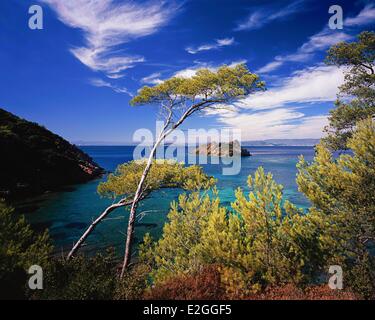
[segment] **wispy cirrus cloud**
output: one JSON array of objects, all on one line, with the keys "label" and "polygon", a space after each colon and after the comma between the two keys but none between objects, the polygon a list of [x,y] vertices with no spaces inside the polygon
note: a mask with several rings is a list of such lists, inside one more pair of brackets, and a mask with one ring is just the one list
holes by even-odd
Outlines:
[{"label": "wispy cirrus cloud", "polygon": [[116,92],[117,93],[126,94],[132,97],[134,96],[127,88],[114,85],[107,81],[105,81],[99,78],[94,78],[89,81],[91,85],[95,86],[96,87],[102,87],[109,88]]},{"label": "wispy cirrus cloud", "polygon": [[204,44],[197,47],[188,47],[187,46],[186,51],[191,54],[196,54],[202,51],[216,50],[222,47],[230,46],[234,44],[235,42],[234,38],[233,37],[231,38],[227,38],[219,39],[215,40],[215,42],[207,44]]},{"label": "wispy cirrus cloud", "polygon": [[243,21],[239,22],[234,30],[237,31],[252,30],[259,29],[268,24],[274,21],[284,19],[294,14],[303,9],[304,5],[304,0],[298,0],[290,3],[286,6],[281,8],[279,7],[264,7],[258,8],[251,12],[249,16]]},{"label": "wispy cirrus cloud", "polygon": [[343,32],[339,32],[326,28],[318,33],[310,37],[296,52],[292,54],[276,56],[273,61],[270,62],[256,71],[256,72],[261,74],[271,72],[277,69],[287,62],[303,62],[308,60],[312,57],[314,53],[318,51],[322,51],[327,49],[331,46],[341,41],[345,41],[349,40],[353,38],[352,36]]},{"label": "wispy cirrus cloud", "polygon": [[[197,72],[198,70],[202,68],[206,68],[212,71],[216,71],[220,66],[216,64],[208,63],[204,63],[197,61],[196,61],[195,65],[192,66],[178,71],[173,74],[174,77],[189,78],[193,77]],[[228,64],[228,66],[233,67],[237,65],[246,63],[248,61],[244,59],[243,60],[239,60],[233,61]]]},{"label": "wispy cirrus cloud", "polygon": [[[298,48],[296,52],[292,54],[276,56],[273,61],[270,62],[256,71],[258,73],[266,73],[271,72],[279,68],[287,62],[303,62],[312,57],[315,52],[326,50],[333,45],[339,42],[352,40],[354,36],[350,34],[350,29],[345,32],[337,30],[332,30],[326,27],[323,30],[311,36],[302,46]],[[375,5],[369,4],[364,7],[356,16],[347,18],[344,21],[344,27],[357,27],[366,25],[375,22]]]},{"label": "wispy cirrus cloud", "polygon": [[87,0],[39,0],[47,4],[56,12],[59,19],[65,24],[73,28],[81,29],[84,32],[85,42],[84,46],[71,49],[72,54],[85,65],[95,71],[102,71],[109,77],[113,79],[121,77],[120,73],[138,63],[145,61],[144,56],[125,54],[119,50],[119,46],[137,38],[149,35],[154,33],[167,23],[176,12],[176,5],[168,5],[164,2],[148,1],[150,2],[137,3],[133,1],[128,1],[121,3],[111,0],[103,0],[99,1]]},{"label": "wispy cirrus cloud", "polygon": [[375,5],[373,4],[368,4],[360,11],[358,15],[354,17],[350,17],[344,20],[344,27],[347,26],[351,27],[362,26],[372,23],[374,23],[375,19]]},{"label": "wispy cirrus cloud", "polygon": [[141,79],[141,83],[150,84],[156,85],[161,83],[164,81],[160,79],[161,75],[161,73],[157,72],[158,73],[153,73],[148,76],[145,77]]}]

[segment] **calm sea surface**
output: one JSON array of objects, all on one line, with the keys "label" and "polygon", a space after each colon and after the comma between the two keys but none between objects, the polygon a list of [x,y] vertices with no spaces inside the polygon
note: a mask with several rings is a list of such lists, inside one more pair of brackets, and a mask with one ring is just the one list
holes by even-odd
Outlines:
[{"label": "calm sea surface", "polygon": [[[101,211],[112,202],[107,199],[103,199],[95,192],[99,182],[106,179],[104,177],[82,185],[74,186],[67,191],[43,196],[43,201],[33,200],[39,208],[25,215],[33,226],[40,229],[48,228],[54,242],[57,251],[65,251],[77,240],[84,230]],[[228,207],[234,199],[234,192],[237,187],[247,188],[246,181],[248,175],[253,173],[259,166],[263,166],[266,171],[271,171],[276,181],[284,186],[284,197],[300,207],[305,208],[308,204],[307,200],[297,191],[296,178],[296,165],[299,155],[304,155],[307,160],[311,161],[314,155],[314,149],[310,147],[247,147],[253,156],[242,159],[240,174],[232,176],[222,176],[222,165],[207,164],[203,166],[206,173],[215,176],[218,180],[218,187],[222,204]],[[145,233],[149,232],[155,237],[160,236],[172,200],[176,200],[181,191],[175,190],[164,190],[153,194],[150,198],[143,201],[138,210],[141,214],[137,222],[135,243],[141,241]],[[91,252],[97,249],[113,246],[119,250],[123,250],[124,235],[126,228],[128,213],[127,209],[117,209],[103,222],[99,225],[95,231],[88,239],[85,250]],[[120,164],[132,160],[134,147],[130,146],[86,146],[81,148],[87,153],[100,165],[109,171],[113,171]]]}]

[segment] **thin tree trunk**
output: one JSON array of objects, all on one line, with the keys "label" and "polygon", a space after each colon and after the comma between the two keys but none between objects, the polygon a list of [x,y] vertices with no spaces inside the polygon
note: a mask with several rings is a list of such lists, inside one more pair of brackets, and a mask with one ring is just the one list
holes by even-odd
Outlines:
[{"label": "thin tree trunk", "polygon": [[134,235],[134,227],[136,214],[136,210],[142,193],[142,189],[148,174],[152,165],[153,158],[155,154],[157,148],[164,139],[172,132],[182,124],[185,120],[187,118],[203,106],[212,105],[210,104],[221,102],[220,100],[212,100],[198,103],[189,107],[180,118],[177,122],[176,122],[167,130],[168,127],[171,122],[172,114],[172,110],[170,107],[168,117],[165,123],[164,127],[159,136],[151,151],[148,161],[138,185],[130,211],[130,212],[127,230],[127,236],[125,246],[124,258],[123,263],[122,269],[120,277],[122,278],[124,274],[127,267],[129,266],[131,257],[131,248]]},{"label": "thin tree trunk", "polygon": [[169,114],[163,129],[160,134],[159,137],[152,150],[145,169],[143,173],[135,194],[133,201],[125,201],[125,199],[120,200],[119,202],[106,208],[104,212],[91,224],[68,254],[67,259],[70,259],[82,245],[86,239],[95,228],[97,224],[101,222],[109,213],[118,208],[126,206],[131,204],[131,207],[128,224],[124,258],[121,274],[121,278],[130,262],[131,254],[131,246],[133,238],[136,211],[139,201],[145,197],[142,193],[142,189],[146,178],[152,165],[152,161],[157,148],[160,144],[169,134],[183,123],[185,119],[204,105],[210,105],[213,103],[223,102],[219,100],[212,100],[210,101],[201,102],[191,106],[171,128],[167,130],[168,127],[171,122],[172,114],[172,109],[169,109]]},{"label": "thin tree trunk", "polygon": [[131,248],[134,235],[134,227],[137,207],[142,193],[142,189],[145,182],[147,176],[151,168],[153,159],[157,148],[160,144],[163,139],[161,134],[158,140],[151,151],[147,164],[144,170],[141,178],[131,206],[128,224],[127,231],[127,236],[125,246],[124,258],[123,263],[121,274],[121,278],[123,277],[124,273],[130,262],[131,256]]},{"label": "thin tree trunk", "polygon": [[126,200],[122,200],[117,203],[113,204],[105,209],[101,215],[92,222],[92,223],[86,230],[77,242],[73,247],[69,253],[67,257],[68,260],[73,256],[82,245],[86,239],[95,228],[97,224],[103,220],[107,215],[116,209],[120,207],[128,206],[128,205],[132,204],[132,200],[124,201]]}]

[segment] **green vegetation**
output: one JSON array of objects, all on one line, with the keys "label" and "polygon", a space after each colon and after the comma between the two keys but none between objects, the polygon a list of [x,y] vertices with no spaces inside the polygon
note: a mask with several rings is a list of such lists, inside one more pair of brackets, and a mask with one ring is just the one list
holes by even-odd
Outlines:
[{"label": "green vegetation", "polygon": [[115,272],[116,262],[114,258],[113,252],[110,251],[105,254],[98,254],[93,257],[88,257],[81,255],[74,258],[68,261],[64,259],[53,259],[49,268],[44,273],[44,278],[45,288],[42,290],[37,290],[32,298],[37,299],[49,299],[54,300],[58,299],[69,300],[96,300],[111,299],[115,290],[117,281]]},{"label": "green vegetation", "polygon": [[[310,165],[301,157],[298,167],[297,183],[301,192],[312,202],[306,215],[287,201],[282,202],[282,188],[273,181],[271,174],[266,174],[260,167],[253,177],[249,176],[248,183],[251,192],[247,198],[239,188],[231,212],[221,207],[218,196],[211,198],[197,194],[180,196],[178,205],[174,204],[168,216],[169,221],[165,226],[162,238],[154,243],[147,235],[141,248],[141,259],[152,267],[152,281],[156,287],[173,283],[173,278],[198,274],[204,265],[216,265],[228,297],[245,297],[265,288],[291,284],[302,288],[317,281],[319,275],[326,273],[329,265],[339,264],[344,269],[346,286],[363,298],[375,298],[375,286],[374,258],[369,252],[369,246],[374,245],[375,223],[375,154],[374,95],[374,32],[365,32],[360,35],[357,43],[340,43],[329,50],[327,63],[348,67],[344,85],[340,88],[342,93],[355,97],[347,104],[338,100],[336,109],[332,110],[328,129],[329,136],[317,146],[315,160]],[[352,154],[343,154],[336,159],[326,146],[335,149],[351,149]]]},{"label": "green vegetation", "polygon": [[[358,121],[375,116],[375,90],[374,86],[375,80],[375,68],[374,64],[375,56],[375,32],[364,31],[358,37],[358,41],[351,43],[342,42],[335,45],[328,51],[328,55],[326,60],[328,64],[334,65],[345,68],[345,82],[340,88],[340,96],[336,102],[336,107],[330,111],[329,126],[325,129],[329,135],[323,140],[334,150],[347,149],[346,142],[352,135]],[[355,97],[349,102],[348,97]]]},{"label": "green vegetation", "polygon": [[[374,298],[375,289],[374,258],[368,254],[367,246],[373,239],[375,224],[374,214],[375,168],[375,122],[369,119],[360,123],[348,142],[353,154],[344,154],[335,159],[324,144],[318,145],[315,160],[309,164],[301,157],[298,167],[297,183],[301,191],[308,197],[312,204],[306,214],[287,201],[283,201],[282,187],[275,182],[271,174],[260,168],[248,178],[249,194],[245,195],[242,189],[238,189],[231,210],[221,206],[219,196],[213,186],[211,197],[208,192],[195,192],[180,195],[178,203],[173,203],[160,240],[154,242],[147,234],[140,248],[140,260],[128,270],[120,281],[116,272],[118,264],[111,253],[90,258],[79,256],[68,261],[59,260],[49,263],[46,274],[46,289],[33,298],[80,299],[190,298],[272,298],[286,296],[304,298]],[[343,267],[346,291],[335,294],[328,292],[322,287],[311,287],[321,275],[327,274],[328,266],[338,264]],[[182,167],[175,171],[179,165],[161,162],[161,171],[156,164],[150,176],[155,183],[162,181],[177,181],[173,176],[182,177],[187,169]],[[115,186],[118,181],[113,179],[128,170],[123,165],[109,180]],[[6,222],[2,228],[7,229],[13,223]],[[191,172],[202,174],[198,167]],[[128,166],[133,167],[141,163],[133,163]],[[180,291],[174,295],[172,288]],[[173,173],[170,177],[165,172]],[[122,196],[123,190],[117,192]],[[2,211],[9,214],[8,209]],[[198,285],[197,278],[202,285]]]},{"label": "green vegetation", "polygon": [[271,174],[265,174],[263,169],[259,168],[253,176],[249,176],[248,183],[251,192],[246,197],[241,189],[237,190],[231,212],[220,206],[219,196],[211,197],[194,193],[190,195],[181,195],[178,203],[173,204],[161,239],[154,243],[147,234],[140,249],[142,262],[151,266],[152,283],[157,286],[164,283],[177,276],[198,273],[204,265],[217,265],[221,276],[221,280],[229,297],[245,297],[268,287],[292,284],[302,288],[317,281],[318,276],[327,272],[330,265],[339,264],[345,270],[347,286],[365,298],[372,298],[375,292],[375,277],[372,259],[367,252],[366,243],[374,239],[375,213],[375,123],[370,119],[360,124],[348,144],[354,155],[341,155],[336,161],[325,146],[319,144],[314,162],[309,165],[302,157],[298,166],[299,170],[297,182],[301,191],[308,197],[312,204],[308,213],[304,213],[287,201],[282,202],[282,186],[276,184]]},{"label": "green vegetation", "polygon": [[[329,251],[329,260],[333,263],[344,265],[346,270],[359,269],[365,270],[370,267],[370,262],[372,258],[368,257],[367,245],[375,240],[375,124],[373,120],[368,119],[356,124],[357,128],[353,135],[347,142],[347,146],[353,151],[353,155],[342,155],[337,159],[333,159],[332,155],[322,143],[317,148],[317,153],[313,163],[309,166],[304,159],[300,159],[297,181],[300,191],[305,194],[312,204],[310,211],[316,218],[315,223],[321,231],[322,246]],[[367,274],[366,286],[372,286],[374,293],[375,287],[375,274]],[[352,281],[357,281],[356,276],[364,277],[363,273],[353,272]]]},{"label": "green vegetation", "polygon": [[[146,281],[149,269],[142,270],[142,266],[135,266],[122,281],[118,280],[117,271],[118,263],[113,250],[91,257],[80,255],[69,260],[52,256],[53,249],[47,231],[41,234],[36,234],[25,221],[23,216],[17,217],[13,209],[0,202],[0,299],[84,299],[135,299],[141,297],[146,287]],[[43,270],[43,290],[32,291],[28,287],[28,280],[30,276],[27,272],[31,265],[40,265]]]},{"label": "green vegetation", "polygon": [[[146,86],[138,91],[138,95],[133,98],[130,103],[135,106],[144,105],[158,105],[160,108],[160,113],[164,118],[164,122],[161,130],[153,145],[147,162],[142,173],[137,181],[133,201],[129,204],[130,208],[121,277],[123,277],[127,268],[130,263],[132,254],[132,246],[135,224],[136,211],[139,204],[147,187],[147,179],[154,161],[156,150],[165,138],[181,125],[187,119],[195,113],[209,108],[218,109],[224,105],[235,101],[257,91],[264,89],[264,82],[260,81],[258,76],[250,72],[245,64],[240,64],[235,66],[223,66],[214,71],[207,69],[199,69],[193,77],[187,78],[173,77],[164,81],[160,84],[150,87]],[[126,198],[122,198],[115,206],[120,207],[126,202]],[[104,213],[112,210],[114,206],[106,208]],[[75,248],[71,249],[74,253]]]},{"label": "green vegetation", "polygon": [[39,194],[45,191],[58,189],[66,185],[84,182],[96,177],[104,171],[93,162],[91,158],[79,149],[60,137],[35,123],[30,122],[17,117],[6,111],[0,108],[0,150],[2,150],[0,160],[0,197],[9,199],[22,197]]},{"label": "green vegetation", "polygon": [[[154,160],[154,161],[148,176],[147,183],[142,191],[142,198],[147,197],[153,191],[165,188],[178,188],[186,190],[196,190],[207,189],[215,184],[215,180],[211,177],[207,176],[199,166],[193,166],[187,167],[183,164],[167,160]],[[141,177],[146,165],[146,161],[132,161],[125,164],[119,165],[114,174],[110,174],[105,182],[101,182],[98,187],[98,193],[103,196],[111,198],[121,197],[123,199],[131,200],[136,192],[137,184]]]},{"label": "green vegetation", "polygon": [[[338,102],[330,117],[329,136],[317,146],[314,160],[309,164],[302,156],[297,165],[297,182],[299,190],[310,200],[311,206],[305,212],[283,198],[283,187],[275,182],[271,173],[266,173],[262,167],[248,177],[249,194],[239,187],[236,191],[235,200],[229,209],[221,205],[214,178],[207,176],[199,166],[186,167],[182,164],[163,160],[154,160],[152,153],[148,162],[134,161],[120,166],[98,188],[99,195],[120,200],[108,208],[97,218],[77,243],[79,247],[95,226],[113,209],[131,205],[127,246],[131,244],[137,203],[155,191],[164,188],[179,188],[186,191],[172,204],[161,238],[155,241],[147,234],[139,248],[139,258],[131,266],[128,259],[120,266],[112,252],[91,257],[78,256],[67,259],[48,259],[52,250],[47,234],[36,236],[22,218],[16,219],[9,208],[0,203],[0,238],[2,245],[0,252],[0,288],[12,288],[12,295],[20,298],[51,299],[175,299],[284,299],[375,299],[375,259],[371,251],[375,244],[375,152],[374,87],[374,32],[364,32],[359,37],[359,41],[351,44],[341,43],[331,48],[327,59],[329,63],[349,67],[342,93],[349,94],[354,98],[349,102]],[[201,70],[191,79],[173,78],[152,88],[145,86],[133,100],[133,104],[161,104],[167,112],[165,127],[159,138],[159,142],[194,112],[224,101],[229,101],[264,87],[262,83],[241,64],[235,68],[223,67],[216,72]],[[30,264],[40,264],[46,269],[45,290],[31,294],[25,287],[26,271]],[[339,265],[343,268],[345,291],[327,289],[325,278],[331,265]],[[175,106],[191,103],[178,121],[173,121]],[[351,149],[346,153],[334,155],[332,149]],[[11,135],[12,130],[3,127],[4,135]],[[128,246],[125,256],[130,253]]]},{"label": "green vegetation", "polygon": [[174,77],[165,81],[162,83],[152,87],[145,86],[139,92],[137,96],[132,99],[131,105],[140,105],[156,103],[172,102],[172,107],[182,102],[200,101],[196,108],[202,108],[209,104],[224,102],[228,102],[233,99],[237,99],[240,97],[245,96],[259,89],[263,89],[265,85],[256,74],[252,74],[248,69],[245,64],[240,64],[234,67],[226,66],[221,67],[216,71],[212,71],[208,69],[200,69],[192,78],[182,78]]},{"label": "green vegetation", "polygon": [[[310,229],[308,218],[288,202],[282,203],[282,187],[276,184],[271,174],[265,174],[263,169],[259,168],[253,177],[249,176],[248,182],[251,192],[247,198],[240,188],[236,193],[236,200],[232,205],[233,211],[228,211],[220,205],[218,195],[212,199],[208,196],[201,196],[196,193],[189,196],[181,195],[178,204],[174,204],[168,216],[169,222],[165,225],[162,238],[156,243],[152,244],[149,237],[145,237],[141,252],[141,256],[143,260],[153,266],[152,280],[157,283],[165,281],[172,276],[184,274],[191,272],[198,272],[202,265],[219,265],[222,273],[222,278],[228,292],[237,296],[240,292],[245,295],[251,292],[256,291],[267,285],[285,283],[289,281],[296,283],[301,283],[312,279],[312,274],[321,269],[303,268],[311,263],[319,253],[315,245],[317,241],[316,236]],[[309,250],[304,250],[303,246],[309,246]]]},{"label": "green vegetation", "polygon": [[[113,204],[104,210],[104,212],[97,218],[93,222],[86,230],[68,254],[69,260],[77,251],[97,225],[115,209],[128,206],[132,204],[132,200],[137,191],[138,185],[147,164],[145,161],[132,161],[117,167],[115,173],[109,175],[106,181],[99,184],[97,190],[100,195],[114,200],[119,197],[121,198],[118,202]],[[191,191],[194,190],[208,189],[215,183],[215,179],[206,175],[203,171],[201,167],[197,166],[186,167],[182,164],[174,161],[162,160],[153,160],[151,169],[148,176],[147,182],[139,193],[140,196],[139,201],[147,198],[153,191],[165,188],[178,188]]]},{"label": "green vegetation", "polygon": [[24,217],[16,217],[13,209],[9,208],[1,201],[0,202],[0,295],[0,299],[10,299],[8,298],[21,299],[26,298],[29,294],[26,287],[27,283],[27,271],[29,267],[36,264],[46,268],[50,264],[49,259],[52,252],[52,247],[49,240],[48,233],[46,232],[40,235],[34,233],[26,222]]}]

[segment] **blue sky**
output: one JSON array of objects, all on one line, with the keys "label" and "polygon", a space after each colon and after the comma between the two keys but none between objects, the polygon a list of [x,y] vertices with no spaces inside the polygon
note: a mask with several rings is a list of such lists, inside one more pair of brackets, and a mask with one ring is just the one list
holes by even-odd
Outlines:
[{"label": "blue sky", "polygon": [[[315,1],[311,0],[251,1],[202,0],[198,1],[178,1],[66,0],[7,0],[0,2],[0,106],[22,117],[39,123],[73,142],[129,143],[138,127],[154,129],[157,111],[154,107],[129,107],[129,101],[142,85],[153,85],[173,75],[189,77],[201,66],[214,69],[223,64],[246,62],[251,71],[258,73],[267,83],[267,91],[237,102],[235,113],[221,113],[190,119],[184,126],[192,128],[231,127],[242,129],[242,140],[257,140],[273,138],[319,138],[338,88],[343,80],[342,70],[323,64],[326,49],[340,40],[353,41],[360,30],[374,30],[375,18],[375,1]],[[43,7],[44,30],[32,30],[28,28],[28,9],[34,3]],[[344,13],[344,27],[341,31],[328,29],[329,5],[341,5]]]}]

